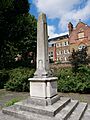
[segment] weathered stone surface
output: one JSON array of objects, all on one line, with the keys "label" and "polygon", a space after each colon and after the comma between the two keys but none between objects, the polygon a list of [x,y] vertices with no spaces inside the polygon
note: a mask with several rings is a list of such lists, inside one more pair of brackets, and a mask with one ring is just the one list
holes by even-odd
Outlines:
[{"label": "weathered stone surface", "polygon": [[27,99],[27,103],[31,104],[36,105],[44,106],[51,105],[59,100],[60,100],[60,96],[58,95],[54,96],[52,98],[48,98],[44,99],[34,97],[30,98],[30,97]]},{"label": "weathered stone surface", "polygon": [[43,13],[41,13],[38,19],[37,28],[37,67],[36,71],[34,75],[36,76],[34,77],[45,77],[49,76],[49,65],[48,50],[48,37],[47,26],[46,15]]},{"label": "weathered stone surface", "polygon": [[83,102],[79,103],[78,105],[68,120],[73,120],[71,119],[76,120],[80,120],[82,118],[83,114],[85,111],[87,107],[87,103],[81,103]]},{"label": "weathered stone surface", "polygon": [[[3,111],[5,114],[4,114],[0,112],[0,120],[20,120],[18,119],[23,120],[70,120],[68,119],[73,120],[90,120],[90,104],[87,108],[87,104],[86,103],[78,103],[78,101],[76,100],[70,100],[70,98],[61,97],[59,101],[58,101],[52,105],[46,106],[39,106],[35,105],[37,106],[31,105],[29,102],[28,105],[26,101],[20,102],[19,102],[16,104],[10,107],[4,108]],[[14,118],[11,116],[17,117],[19,118]],[[77,116],[83,116],[81,117],[83,118],[79,117]],[[83,104],[83,106],[81,105]],[[74,113],[74,117],[73,115]],[[80,115],[79,114],[80,112]]]},{"label": "weathered stone surface", "polygon": [[87,108],[82,118],[82,120],[90,120],[90,103],[87,107]]},{"label": "weathered stone surface", "polygon": [[51,77],[47,78],[29,78],[30,82],[30,94],[31,98],[34,97],[36,97],[36,99],[44,99],[42,98],[46,99],[49,98],[49,99],[56,95],[57,95],[57,77]]},{"label": "weathered stone surface", "polygon": [[0,111],[0,112],[0,120],[22,120],[19,118],[15,118],[15,116],[7,115],[1,112],[3,111]]},{"label": "weathered stone surface", "polygon": [[34,103],[35,105],[35,101],[36,99],[36,104],[41,105],[45,105],[54,104],[52,103],[58,100],[53,97],[57,95],[57,79],[59,78],[55,77],[51,77],[50,71],[49,69],[49,65],[48,48],[48,37],[47,28],[46,15],[43,13],[41,13],[38,19],[37,28],[37,66],[36,71],[34,75],[34,78],[29,78],[30,84],[30,91],[31,103]]},{"label": "weathered stone surface", "polygon": [[76,100],[71,100],[71,102],[59,112],[56,116],[56,118],[62,118],[60,119],[64,120],[62,119],[67,120],[71,114],[77,106],[78,105],[78,101]]},{"label": "weathered stone surface", "polygon": [[18,102],[17,104],[14,105],[17,105],[19,109],[20,108],[22,110],[27,111],[38,114],[49,116],[53,117],[54,116],[67,104],[70,102],[70,98],[59,98],[61,99],[53,104],[53,105],[44,106],[29,104],[31,103],[27,101],[27,100],[22,102]]}]

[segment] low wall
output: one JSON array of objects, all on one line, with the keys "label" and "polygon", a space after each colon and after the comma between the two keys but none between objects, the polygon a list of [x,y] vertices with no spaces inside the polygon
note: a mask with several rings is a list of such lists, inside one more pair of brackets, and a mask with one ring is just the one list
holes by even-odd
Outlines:
[{"label": "low wall", "polygon": [[60,64],[50,63],[50,68],[52,69],[56,68],[54,69],[65,68],[71,67],[71,64],[64,63]]}]

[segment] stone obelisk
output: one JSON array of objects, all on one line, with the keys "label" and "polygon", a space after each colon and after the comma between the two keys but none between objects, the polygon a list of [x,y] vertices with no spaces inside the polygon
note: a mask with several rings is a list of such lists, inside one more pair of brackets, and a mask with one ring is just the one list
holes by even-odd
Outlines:
[{"label": "stone obelisk", "polygon": [[48,37],[47,28],[46,15],[43,13],[41,13],[38,19],[37,28],[37,64],[36,73],[35,71],[34,77],[29,79],[30,81],[30,102],[33,103],[40,105],[45,105],[54,104],[52,103],[58,100],[57,89],[57,77],[52,77],[50,74],[49,65],[48,48]]},{"label": "stone obelisk", "polygon": [[48,77],[49,75],[49,65],[48,50],[48,35],[47,28],[46,15],[43,13],[41,13],[38,19],[37,28],[37,67],[36,71],[34,75],[36,76],[34,77]]}]

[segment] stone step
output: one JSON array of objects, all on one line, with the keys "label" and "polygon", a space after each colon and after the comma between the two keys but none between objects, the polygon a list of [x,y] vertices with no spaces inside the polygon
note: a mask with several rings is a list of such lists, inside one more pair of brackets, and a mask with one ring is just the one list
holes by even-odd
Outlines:
[{"label": "stone step", "polygon": [[[14,117],[19,119],[20,120],[57,120],[53,117],[46,116],[39,114],[33,113],[28,111],[24,111],[20,109],[15,105],[12,106],[8,108],[10,109],[6,108],[8,109],[3,109],[4,117],[6,113],[7,116],[8,114],[8,119],[10,115],[11,118],[11,116],[15,116]],[[3,118],[3,120],[4,120],[4,119]],[[6,120],[7,120],[7,119],[6,118]],[[10,120],[11,120],[11,119],[10,118]]]},{"label": "stone step", "polygon": [[33,105],[29,103],[26,102],[28,101],[20,102],[16,103],[16,104],[19,108],[20,109],[24,111],[27,111],[38,114],[52,116],[50,117],[54,116],[63,108],[69,103],[71,99],[69,98],[64,97],[60,97],[60,101],[59,99],[57,102],[52,105],[47,106],[43,106]]},{"label": "stone step", "polygon": [[[89,104],[87,108],[87,103],[81,103],[80,101],[80,103],[76,100],[71,100],[70,98],[60,97],[60,100],[53,104],[54,105],[45,106],[47,107],[42,106],[38,106],[43,108],[37,108],[37,106],[32,106],[38,109],[37,110],[35,110],[39,112],[35,112],[31,110],[27,110],[26,107],[30,105],[30,104],[25,106],[25,109],[25,110],[20,107],[24,105],[25,105],[25,103],[21,102],[18,102],[17,104],[13,104],[15,105],[9,107],[3,108],[3,111],[1,112],[6,113],[3,115],[1,115],[5,117],[6,115],[5,114],[7,114],[9,119],[9,116],[14,116],[15,118],[15,120],[17,120],[16,118],[20,119],[21,120],[90,120],[90,106]],[[31,108],[27,107],[29,108],[27,109],[33,109]],[[4,120],[6,119],[2,119],[0,120]],[[23,103],[23,105],[21,104]],[[8,118],[7,120],[9,120]]]},{"label": "stone step", "polygon": [[62,120],[67,120],[71,114],[77,106],[79,102],[76,100],[71,100],[71,102],[59,112],[56,116],[56,118],[60,119],[59,118]]},{"label": "stone step", "polygon": [[90,120],[90,105],[88,105],[86,110],[82,118],[82,120]]},{"label": "stone step", "polygon": [[82,116],[83,116],[87,107],[87,103],[84,103],[82,102],[78,104],[78,105],[71,115],[68,120],[81,120]]}]

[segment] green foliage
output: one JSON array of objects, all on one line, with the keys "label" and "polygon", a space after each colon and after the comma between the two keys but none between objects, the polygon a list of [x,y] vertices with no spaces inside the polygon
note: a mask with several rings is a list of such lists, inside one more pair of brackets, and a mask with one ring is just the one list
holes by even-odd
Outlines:
[{"label": "green foliage", "polygon": [[20,98],[13,98],[13,99],[9,101],[6,103],[5,104],[6,107],[13,105],[15,105],[13,104],[20,101]]},{"label": "green foliage", "polygon": [[[0,68],[8,68],[15,67],[15,57],[17,54],[21,54],[22,56],[26,56],[22,54],[26,54],[28,52],[33,51],[31,52],[36,52],[36,21],[35,17],[30,14],[29,11],[29,5],[30,7],[28,0],[0,0],[0,39]],[[25,60],[24,58],[23,63]]]},{"label": "green foliage", "polygon": [[0,70],[0,89],[3,89],[5,84],[8,80],[9,79],[9,75],[7,71],[4,69],[2,70]]},{"label": "green foliage", "polygon": [[90,93],[90,68],[86,66],[83,66],[79,67],[79,70],[77,74],[73,73],[71,68],[67,68],[63,69],[65,68],[57,70],[56,75],[58,78],[58,91],[61,92],[71,92],[86,93]]},{"label": "green foliage", "polygon": [[72,69],[74,73],[76,73],[80,70],[77,69],[82,65],[87,65],[89,63],[89,59],[87,55],[87,47],[84,47],[80,50],[75,51],[74,48],[72,54],[70,57],[71,58],[69,58],[72,65]]},{"label": "green foliage", "polygon": [[21,92],[22,91],[29,91],[29,83],[28,78],[33,77],[34,71],[34,69],[31,69],[31,70],[28,68],[15,68],[17,69],[10,70],[9,75],[10,75],[10,79],[9,80],[6,84],[5,86],[6,90],[17,91]]}]

